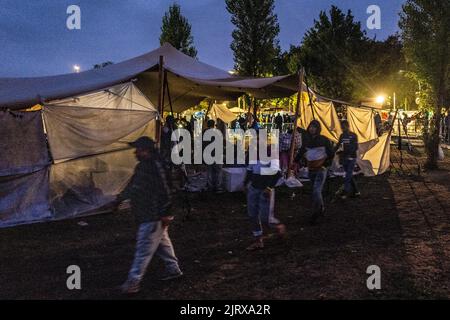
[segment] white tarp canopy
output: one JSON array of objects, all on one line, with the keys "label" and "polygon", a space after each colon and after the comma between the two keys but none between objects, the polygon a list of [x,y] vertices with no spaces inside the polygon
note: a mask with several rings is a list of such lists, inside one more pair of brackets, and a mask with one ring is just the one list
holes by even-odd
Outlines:
[{"label": "white tarp canopy", "polygon": [[127,147],[127,143],[137,138],[157,115],[157,111],[150,101],[130,82],[112,87],[93,93],[50,102],[43,107],[43,116],[53,159],[56,162],[123,149]]},{"label": "white tarp canopy", "polygon": [[54,214],[54,219],[58,219],[76,216],[98,208],[111,202],[116,194],[121,191],[131,176],[136,162],[134,158],[133,151],[129,149],[128,143],[144,135],[153,137],[157,112],[153,105],[132,82],[128,82],[104,89],[93,93],[50,102],[43,106],[43,115],[51,152],[55,164],[50,169],[50,205]]},{"label": "white tarp canopy", "polygon": [[[136,86],[150,99],[153,104],[157,105],[159,88],[158,73],[159,57],[164,56],[164,67],[168,72],[168,85],[174,111],[180,112],[197,104],[205,98],[212,98],[220,100],[233,100],[245,93],[249,93],[258,98],[273,98],[290,96],[297,91],[297,76],[291,75],[268,78],[251,78],[234,76],[225,71],[201,62],[178,51],[169,44],[164,44],[163,46],[151,52],[135,58],[99,69],[95,69],[83,72],[54,76],[27,78],[0,78],[0,106],[12,109],[21,109],[29,107],[38,103],[42,104],[51,100],[60,99],[98,90],[135,79]],[[167,96],[165,107],[169,111],[169,100]]]},{"label": "white tarp canopy", "polygon": [[347,118],[351,131],[357,134],[359,143],[362,143],[377,139],[378,138],[373,111],[369,109],[358,108],[352,107],[347,107]]},{"label": "white tarp canopy", "polygon": [[[347,117],[350,124],[350,130],[357,134],[359,145],[357,165],[361,168],[364,175],[369,176],[379,175],[387,171],[390,166],[390,135],[386,134],[380,137],[376,133],[375,128],[374,115],[371,110],[351,107],[348,107]],[[322,130],[321,134],[336,143],[342,133],[339,119],[334,106],[332,102],[313,102],[312,104],[306,103],[304,98],[301,108],[300,127],[306,129],[311,121],[314,119],[318,120],[322,126]]]},{"label": "white tarp canopy", "polygon": [[302,103],[300,113],[300,127],[307,129],[308,126],[313,119],[317,120],[321,123],[322,130],[321,134],[323,135],[335,143],[338,142],[340,134],[342,133],[340,122],[333,104],[333,102],[321,102],[313,101],[312,106],[308,103]]},{"label": "white tarp canopy", "polygon": [[235,120],[237,116],[229,109],[224,105],[222,104],[214,104],[211,109],[210,112],[210,117],[214,120],[220,119],[224,122],[228,124]]},{"label": "white tarp canopy", "polygon": [[390,134],[387,133],[374,140],[359,144],[358,156],[357,163],[360,168],[365,176],[373,176],[382,174],[388,170],[390,166],[390,142],[391,138]]}]

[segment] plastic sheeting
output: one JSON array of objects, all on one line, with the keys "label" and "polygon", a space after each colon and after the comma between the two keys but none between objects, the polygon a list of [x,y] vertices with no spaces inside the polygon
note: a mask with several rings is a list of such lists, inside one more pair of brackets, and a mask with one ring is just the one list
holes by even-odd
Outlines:
[{"label": "plastic sheeting", "polygon": [[359,144],[358,157],[357,164],[361,169],[365,176],[373,176],[382,174],[388,170],[390,166],[390,144],[391,138],[390,134],[387,133],[375,140]]},{"label": "plastic sheeting", "polygon": [[221,119],[222,121],[226,123],[230,123],[236,119],[237,117],[234,113],[225,106],[223,105],[218,104],[214,104],[211,109],[210,114],[211,118],[216,121],[217,119]]},{"label": "plastic sheeting", "polygon": [[350,127],[350,131],[354,132],[358,137],[358,142],[362,143],[378,139],[375,122],[374,116],[372,110],[365,109],[352,107],[347,107],[347,119],[349,123]]},{"label": "plastic sheeting", "polygon": [[27,174],[0,177],[0,227],[43,221],[64,219],[93,213],[113,200],[116,195],[123,189],[132,176],[136,162],[134,151],[126,144],[143,135],[154,137],[156,111],[153,106],[131,82],[85,95],[52,102],[44,106],[42,113],[45,123],[50,149],[56,164],[49,165],[48,149],[42,123],[41,112],[24,113],[23,117],[9,119],[14,125],[2,126],[8,139],[1,137],[3,149],[14,148],[11,152],[18,159],[1,157],[2,165],[11,172],[27,172]]},{"label": "plastic sheeting", "polygon": [[300,127],[306,129],[312,120],[317,120],[321,123],[322,129],[321,134],[328,138],[332,141],[336,143],[338,142],[340,134],[342,133],[340,122],[332,102],[314,102],[313,107],[308,103],[302,103],[301,109],[300,120]]},{"label": "plastic sheeting", "polygon": [[40,112],[15,112],[13,113],[0,111],[0,176],[7,176],[28,173],[36,171],[49,164],[48,150],[46,144],[45,136]]},{"label": "plastic sheeting", "polygon": [[134,168],[137,163],[134,154],[134,150],[128,149],[69,161],[53,165],[50,172],[50,203],[53,213],[53,219],[60,219],[73,217],[88,213],[105,205],[113,201],[116,195],[122,191],[133,174]]},{"label": "plastic sheeting", "polygon": [[131,83],[127,83],[104,89],[98,92],[62,100],[54,101],[44,106],[43,114],[53,159],[56,163],[68,160],[122,149],[127,147],[127,143],[137,138],[136,132],[151,122],[157,115],[156,110],[149,100]]},{"label": "plastic sheeting", "polygon": [[0,177],[0,227],[4,227],[26,223],[41,221],[51,219],[52,217],[48,200],[49,192],[48,167],[35,172],[16,176]]},{"label": "plastic sheeting", "polygon": [[126,137],[146,125],[157,116],[155,112],[102,109],[96,108],[62,107],[64,106],[44,106],[44,118],[50,146],[54,161],[58,162],[70,159],[122,149],[126,147],[126,143],[132,140]]}]

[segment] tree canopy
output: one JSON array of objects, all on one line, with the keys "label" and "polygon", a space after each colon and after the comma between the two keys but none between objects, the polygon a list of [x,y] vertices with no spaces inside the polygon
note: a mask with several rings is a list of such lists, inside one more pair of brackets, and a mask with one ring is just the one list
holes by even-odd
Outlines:
[{"label": "tree canopy", "polygon": [[424,135],[425,144],[428,156],[427,167],[432,168],[437,167],[437,158],[440,139],[439,135],[440,129],[441,111],[448,103],[450,87],[450,0],[407,0],[400,15],[400,20],[399,25],[402,31],[402,37],[404,44],[404,52],[418,78],[423,81],[429,93],[423,97],[428,101],[424,101],[425,105],[433,106],[434,115],[429,128],[425,126]]},{"label": "tree canopy", "polygon": [[175,3],[170,6],[168,12],[166,12],[162,20],[161,34],[160,39],[160,44],[169,43],[177,49],[186,54],[192,57],[197,57],[197,51],[194,45],[194,41],[191,32],[191,26],[187,19],[181,13],[181,7]]},{"label": "tree canopy", "polygon": [[279,45],[277,38],[280,30],[277,16],[274,12],[274,0],[225,0],[227,9],[231,16],[231,22],[235,25],[235,29],[232,34],[233,41],[231,45],[234,55],[235,69],[238,74],[246,76],[264,76],[271,75],[278,73],[277,66],[281,66],[285,65],[278,60],[281,51]]}]

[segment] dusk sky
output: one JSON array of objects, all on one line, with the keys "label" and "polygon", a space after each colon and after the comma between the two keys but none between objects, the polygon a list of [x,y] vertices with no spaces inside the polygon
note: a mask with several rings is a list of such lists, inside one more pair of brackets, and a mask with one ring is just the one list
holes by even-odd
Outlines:
[{"label": "dusk sky", "polygon": [[[95,64],[110,60],[116,63],[139,55],[159,47],[159,40],[161,21],[163,15],[173,1],[164,0],[0,0],[0,77],[39,76],[73,72],[72,68],[76,63],[84,70],[90,69]],[[281,30],[279,38],[282,49],[288,49],[291,44],[298,45],[301,41],[305,31],[310,28],[321,10],[328,10],[333,3],[345,11],[350,9],[365,28],[368,16],[366,12],[368,5],[378,5],[381,9],[381,30],[368,31],[368,36],[383,39],[398,31],[398,15],[405,0],[276,0],[276,10]],[[227,70],[233,69],[233,56],[230,46],[233,27],[230,21],[230,16],[226,10],[224,0],[178,0],[184,14],[190,21],[199,60]],[[67,7],[73,4],[81,7],[81,30],[68,30],[66,26]]]}]

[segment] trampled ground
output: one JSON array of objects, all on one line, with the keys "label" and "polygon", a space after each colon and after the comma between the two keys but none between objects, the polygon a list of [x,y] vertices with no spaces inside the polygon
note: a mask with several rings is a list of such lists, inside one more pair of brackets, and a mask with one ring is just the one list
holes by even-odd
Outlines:
[{"label": "trampled ground", "polygon": [[[351,201],[331,203],[328,196],[328,214],[319,226],[309,226],[309,192],[307,187],[292,194],[291,190],[280,190],[277,196],[276,213],[288,228],[288,238],[283,241],[274,238],[267,241],[267,249],[257,252],[246,252],[245,248],[250,242],[249,226],[247,221],[244,194],[189,194],[194,209],[189,219],[184,219],[185,213],[177,209],[178,218],[171,228],[171,235],[185,275],[184,279],[162,284],[157,279],[164,267],[157,258],[152,262],[143,286],[143,292],[133,298],[142,299],[337,299],[450,298],[450,162],[447,158],[442,170],[417,177],[415,174],[408,177],[406,173],[415,173],[414,162],[409,159],[401,172],[395,155],[392,173],[373,178],[358,178],[363,197]],[[24,226],[0,230],[0,299],[109,299],[124,298],[114,289],[125,279],[134,252],[134,223],[130,213],[102,215],[75,220]],[[79,265],[82,271],[82,290],[69,291],[66,287],[66,268],[70,265]],[[366,286],[366,268],[370,265],[379,265],[382,273],[382,290],[369,291]],[[329,194],[335,191],[340,181],[334,180],[328,184]],[[89,224],[83,227],[77,224],[81,219]]]}]

